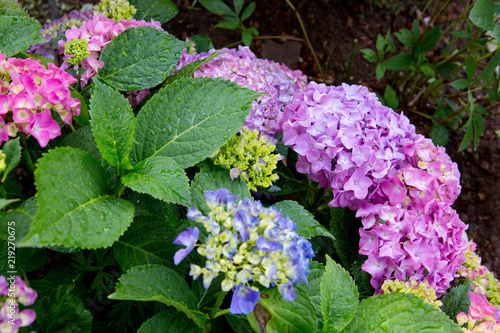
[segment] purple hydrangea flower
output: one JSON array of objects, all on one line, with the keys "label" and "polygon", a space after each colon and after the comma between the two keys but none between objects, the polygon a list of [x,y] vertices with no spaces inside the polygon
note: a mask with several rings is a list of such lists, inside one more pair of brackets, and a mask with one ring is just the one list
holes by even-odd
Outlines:
[{"label": "purple hydrangea flower", "polygon": [[[210,210],[206,217],[196,207],[191,207],[188,212],[188,218],[202,223],[209,234],[197,248],[199,254],[206,257],[204,268],[191,263],[189,275],[196,279],[202,275],[204,288],[208,289],[214,278],[221,273],[225,275],[221,285],[223,292],[234,291],[230,312],[234,314],[246,314],[251,312],[260,296],[259,292],[249,287],[252,281],[260,283],[265,288],[278,286],[281,293],[285,299],[292,301],[295,297],[294,283],[302,282],[307,283],[310,258],[314,257],[311,244],[295,232],[296,225],[288,216],[284,218],[275,207],[266,208],[258,201],[254,201],[248,198],[238,201],[238,196],[232,195],[226,188],[215,191],[205,191],[205,199]],[[198,236],[191,238],[190,228],[179,235],[183,240],[178,242],[189,247],[184,250],[179,250],[174,259],[176,264],[191,251]]]}]

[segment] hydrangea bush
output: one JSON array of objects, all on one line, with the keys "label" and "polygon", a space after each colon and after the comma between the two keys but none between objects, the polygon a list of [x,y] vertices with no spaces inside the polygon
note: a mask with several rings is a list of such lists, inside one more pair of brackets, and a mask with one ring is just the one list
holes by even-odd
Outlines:
[{"label": "hydrangea bush", "polygon": [[[26,325],[36,332],[167,331],[212,332],[352,332],[385,331],[498,332],[500,283],[475,254],[475,244],[462,238],[467,226],[452,207],[460,191],[460,173],[444,149],[418,133],[407,117],[383,105],[367,87],[353,85],[329,86],[308,81],[302,73],[275,62],[257,58],[248,48],[208,50],[165,33],[161,25],[176,14],[176,6],[169,1],[103,1],[94,11],[81,14],[73,12],[44,29],[20,9],[16,15],[0,18],[0,31],[7,31],[7,39],[0,39],[0,235],[2,250],[0,286],[3,291],[0,332],[27,331]],[[59,68],[47,55],[58,54],[63,62]],[[57,44],[47,40],[60,36]]]}]

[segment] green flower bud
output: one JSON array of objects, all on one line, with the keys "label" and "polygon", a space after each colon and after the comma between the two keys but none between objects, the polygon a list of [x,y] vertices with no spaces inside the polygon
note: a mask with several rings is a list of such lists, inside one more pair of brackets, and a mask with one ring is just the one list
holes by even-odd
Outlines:
[{"label": "green flower bud", "polygon": [[135,7],[126,0],[103,0],[94,7],[95,15],[101,14],[116,21],[117,22],[123,20],[132,20],[133,16],[137,11]]},{"label": "green flower bud", "polygon": [[246,181],[248,188],[255,191],[257,186],[265,188],[271,186],[273,181],[279,178],[277,174],[273,174],[273,170],[276,169],[277,162],[284,157],[278,154],[272,154],[275,150],[275,144],[266,137],[263,136],[259,137],[259,133],[256,129],[252,131],[245,126],[242,131],[229,140],[219,151],[214,164],[222,165],[230,170],[231,179],[234,179],[239,176]]},{"label": "green flower bud", "polygon": [[91,53],[88,49],[88,42],[83,39],[75,39],[70,41],[65,44],[65,54],[69,55],[73,55],[73,57],[67,57],[67,61],[73,65],[77,65],[80,61],[87,58]]}]

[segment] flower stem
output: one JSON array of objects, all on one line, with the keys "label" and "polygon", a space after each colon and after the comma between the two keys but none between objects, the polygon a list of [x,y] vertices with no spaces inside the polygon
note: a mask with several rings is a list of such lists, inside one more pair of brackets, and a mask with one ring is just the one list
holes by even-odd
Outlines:
[{"label": "flower stem", "polygon": [[227,295],[227,292],[220,292],[222,293],[218,294],[216,301],[212,310],[210,313],[210,316],[212,319],[224,314],[230,311],[227,309],[219,311],[220,307],[222,304],[226,295]]}]

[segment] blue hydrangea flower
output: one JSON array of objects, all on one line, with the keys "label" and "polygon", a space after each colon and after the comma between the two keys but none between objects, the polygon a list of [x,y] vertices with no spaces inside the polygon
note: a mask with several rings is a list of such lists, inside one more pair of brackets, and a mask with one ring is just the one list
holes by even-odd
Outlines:
[{"label": "blue hydrangea flower", "polygon": [[187,246],[175,253],[174,260],[176,265],[196,247],[199,254],[206,258],[205,267],[190,264],[190,274],[195,280],[202,275],[204,288],[208,289],[214,278],[221,273],[225,275],[220,287],[225,292],[234,291],[230,309],[232,314],[248,314],[253,310],[260,297],[258,290],[255,286],[249,286],[253,282],[257,282],[266,288],[277,286],[280,293],[286,300],[293,301],[295,297],[294,283],[302,282],[307,283],[310,258],[315,257],[310,242],[295,232],[296,224],[287,217],[283,217],[275,207],[266,208],[258,201],[254,201],[248,198],[241,200],[226,189],[220,189],[216,191],[205,191],[205,198],[210,211],[205,217],[195,206],[190,208],[187,215],[190,220],[202,223],[209,234],[201,244],[195,244],[198,238],[199,232],[197,228],[189,228],[178,236],[174,243]]}]

